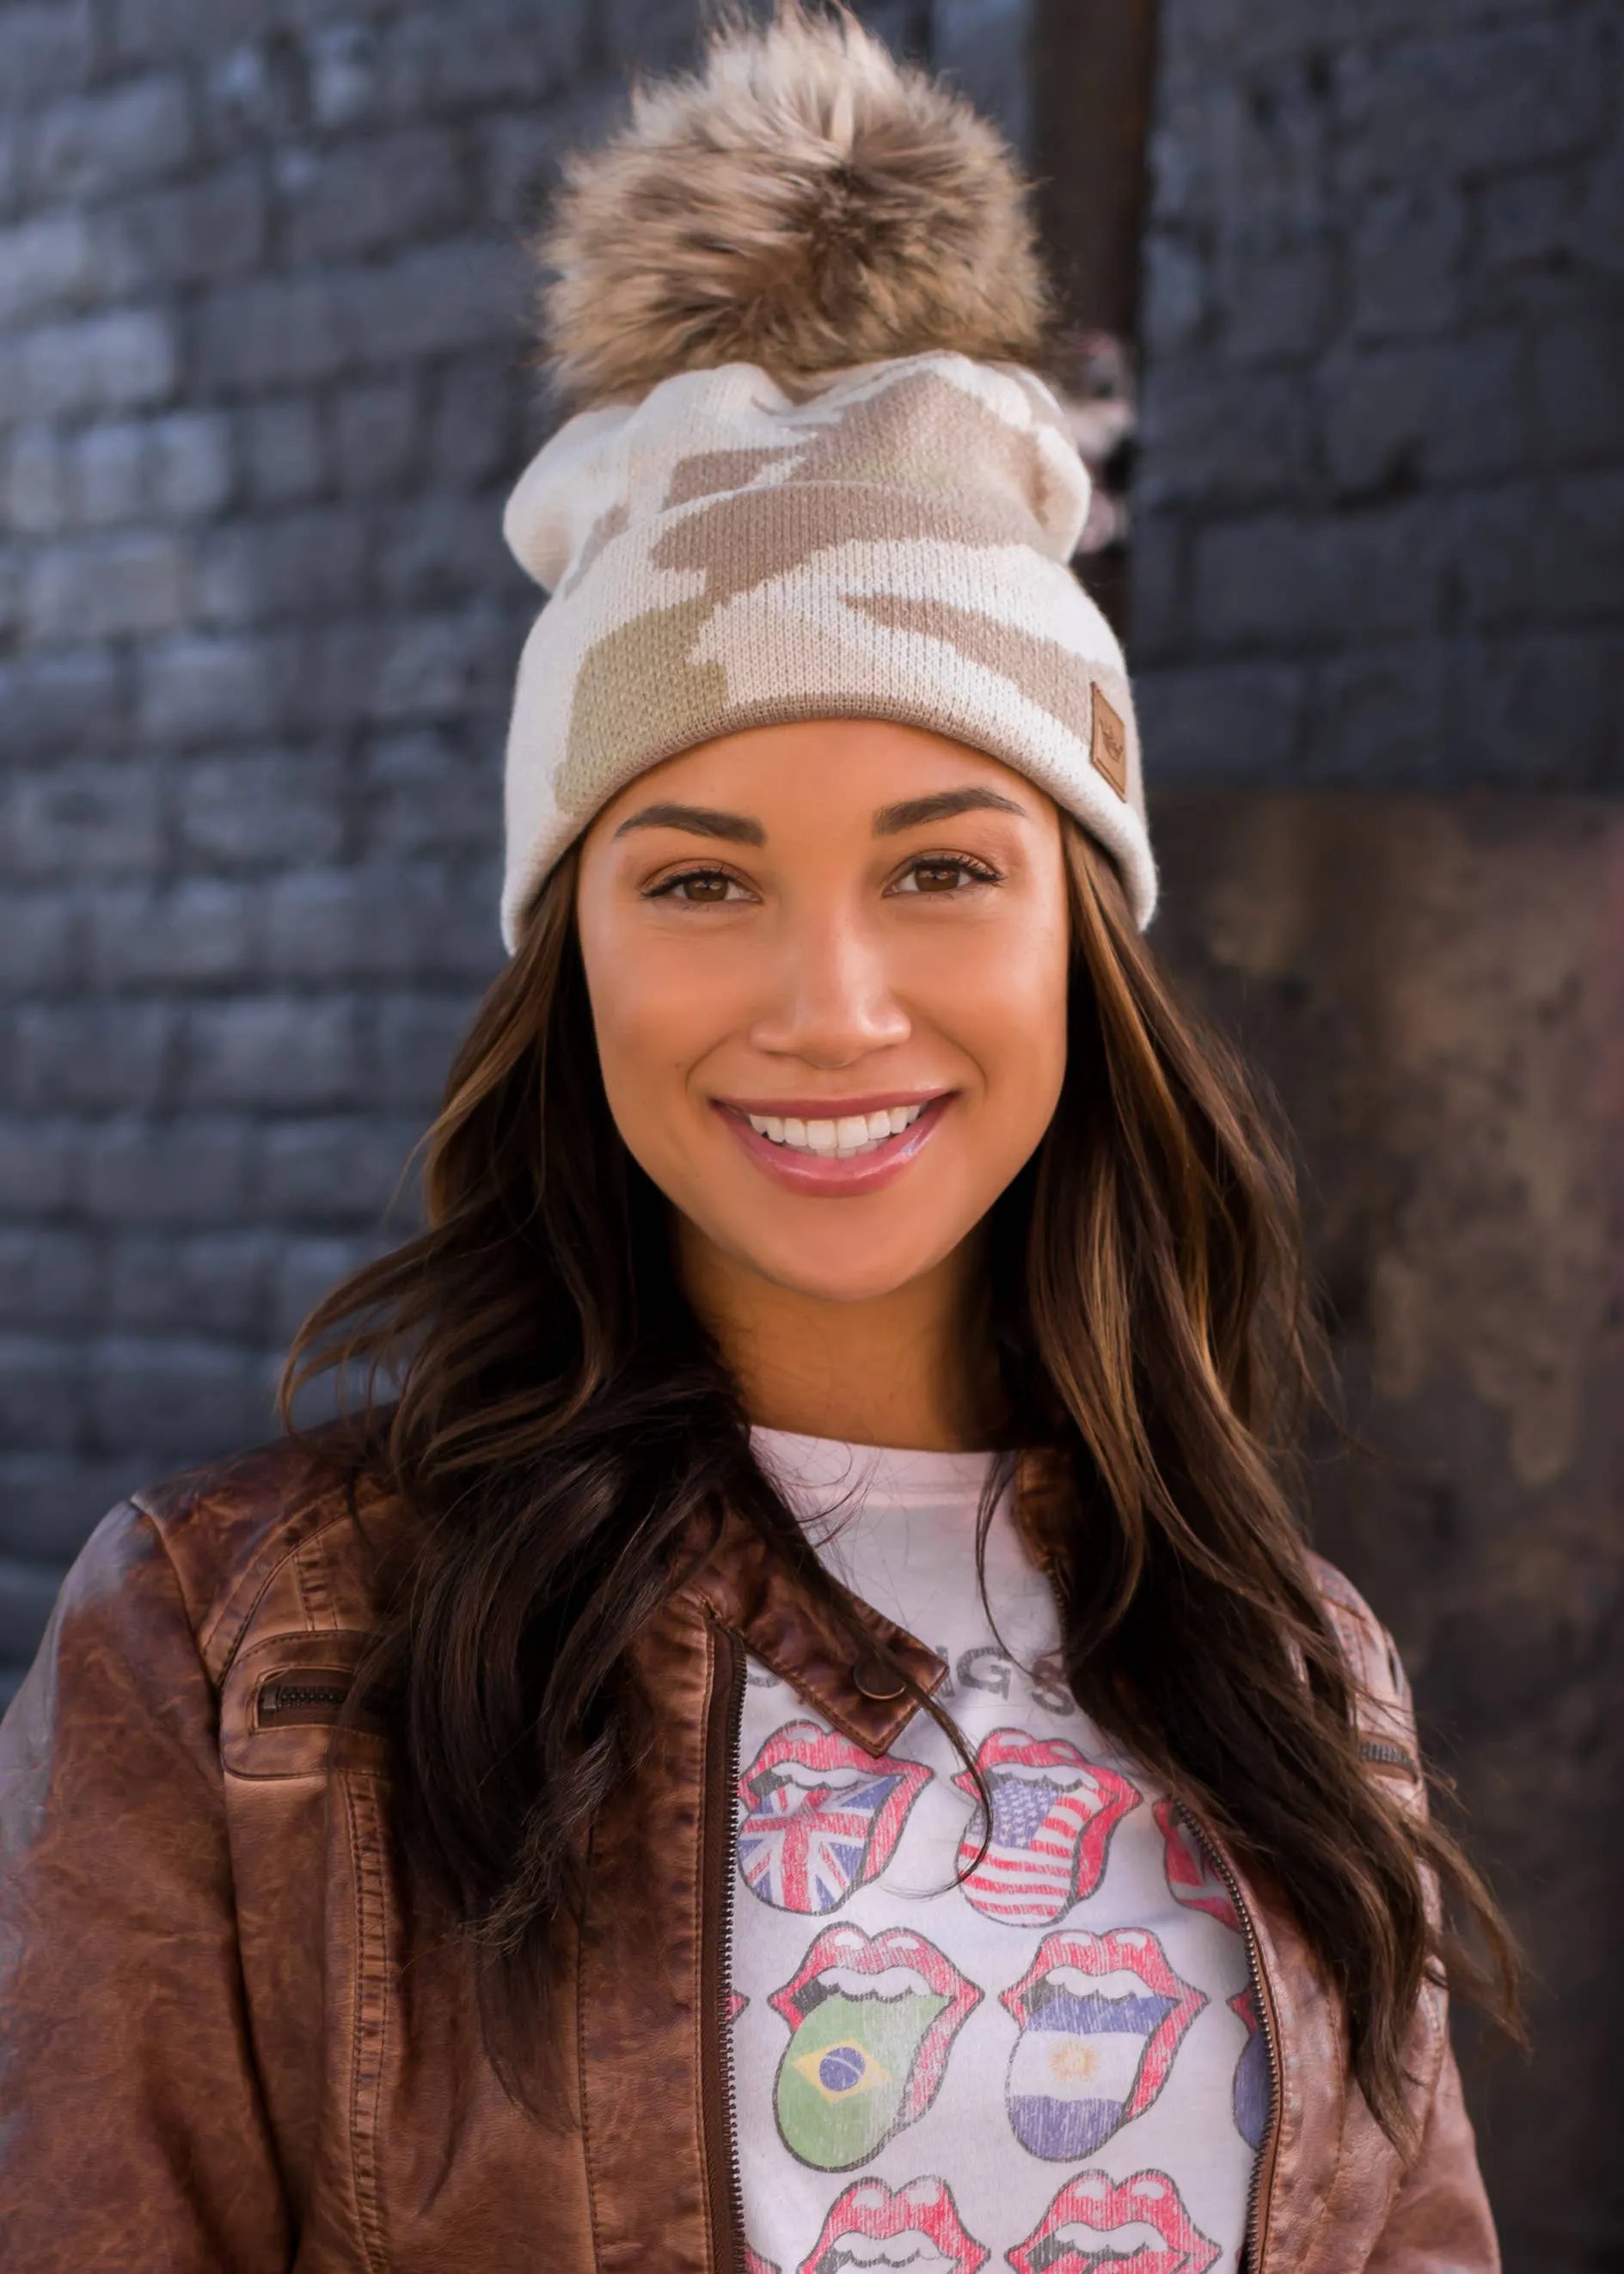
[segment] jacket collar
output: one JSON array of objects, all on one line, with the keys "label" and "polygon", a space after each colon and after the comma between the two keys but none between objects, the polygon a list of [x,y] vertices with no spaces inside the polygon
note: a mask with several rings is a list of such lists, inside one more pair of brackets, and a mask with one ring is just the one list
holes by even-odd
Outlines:
[{"label": "jacket collar", "polygon": [[[738,1637],[753,1657],[779,1676],[846,1737],[876,1757],[889,1751],[919,1709],[918,1691],[932,1697],[948,1675],[945,1663],[916,1638],[833,1581],[833,1603],[813,1600],[773,1548],[747,1521],[730,1510],[710,1553],[688,1585],[718,1623]],[[1044,1453],[1023,1452],[1016,1460],[1014,1519],[1038,1562],[1049,1568],[1055,1522],[1066,1486],[1060,1464]]]}]

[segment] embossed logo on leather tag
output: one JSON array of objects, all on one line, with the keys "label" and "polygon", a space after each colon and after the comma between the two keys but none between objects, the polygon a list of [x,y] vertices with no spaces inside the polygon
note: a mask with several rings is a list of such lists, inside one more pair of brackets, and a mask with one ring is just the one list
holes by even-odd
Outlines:
[{"label": "embossed logo on leather tag", "polygon": [[1128,766],[1127,737],[1124,723],[1095,683],[1092,690],[1093,719],[1092,724],[1091,764],[1119,797],[1126,799],[1128,789]]}]

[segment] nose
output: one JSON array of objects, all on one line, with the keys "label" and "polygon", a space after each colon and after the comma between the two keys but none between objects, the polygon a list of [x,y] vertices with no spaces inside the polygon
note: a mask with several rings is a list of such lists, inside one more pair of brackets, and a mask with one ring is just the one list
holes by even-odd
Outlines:
[{"label": "nose", "polygon": [[907,1039],[912,1028],[907,1012],[894,990],[883,949],[848,909],[804,910],[786,922],[764,968],[762,1005],[749,1031],[752,1045],[769,1054],[794,1058],[820,1069],[838,1070]]}]

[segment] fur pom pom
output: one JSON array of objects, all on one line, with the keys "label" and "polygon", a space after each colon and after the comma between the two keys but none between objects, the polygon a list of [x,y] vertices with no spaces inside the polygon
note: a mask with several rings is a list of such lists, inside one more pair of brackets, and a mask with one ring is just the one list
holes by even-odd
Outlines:
[{"label": "fur pom pom", "polygon": [[1003,138],[954,91],[901,64],[843,10],[813,14],[801,0],[782,0],[770,24],[731,21],[711,37],[699,72],[635,91],[628,124],[602,148],[570,161],[538,255],[553,275],[541,292],[543,342],[562,394],[576,406],[640,395],[674,373],[741,360],[783,377],[806,376],[884,358],[938,350],[1030,364],[1039,354],[1050,307],[1021,177]]}]

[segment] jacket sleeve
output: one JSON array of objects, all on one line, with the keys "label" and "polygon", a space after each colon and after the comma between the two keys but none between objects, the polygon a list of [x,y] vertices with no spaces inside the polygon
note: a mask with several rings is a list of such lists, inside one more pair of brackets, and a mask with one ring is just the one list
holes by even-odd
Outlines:
[{"label": "jacket sleeve", "polygon": [[58,2274],[116,2264],[127,2274],[285,2274],[291,2257],[289,2219],[244,2024],[214,1698],[165,1546],[150,1516],[126,1505],[103,1521],[69,1575],[38,1656],[0,1728],[0,2263],[10,2274]]},{"label": "jacket sleeve", "polygon": [[[1442,2061],[1425,2117],[1419,2147],[1397,2190],[1364,2274],[1500,2274],[1500,2255],[1455,2060],[1447,2041],[1447,2007],[1442,2002],[1438,2025],[1446,2031]],[[1409,1806],[1425,1813],[1426,1803],[1411,1690],[1394,1640],[1348,1581],[1329,1566],[1320,1565],[1321,1585],[1358,1690],[1358,1719],[1374,1774],[1388,1773],[1395,1765],[1387,1756],[1395,1752],[1408,1776]]]},{"label": "jacket sleeve", "polygon": [[1500,2255],[1453,2051],[1447,2047],[1417,2157],[1401,2187],[1366,2269],[1366,2274],[1500,2274]]}]

